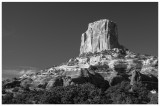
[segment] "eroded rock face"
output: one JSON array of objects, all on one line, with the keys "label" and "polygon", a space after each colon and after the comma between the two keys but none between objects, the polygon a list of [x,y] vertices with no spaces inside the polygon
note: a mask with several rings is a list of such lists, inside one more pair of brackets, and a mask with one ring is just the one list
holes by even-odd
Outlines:
[{"label": "eroded rock face", "polygon": [[110,49],[114,48],[118,48],[120,47],[118,42],[118,38],[117,25],[113,22],[109,20],[105,19],[101,20],[100,20],[89,24],[88,26],[88,30],[84,33],[82,34],[81,41],[80,54],[91,52],[93,53],[96,52],[101,52],[101,51]]}]

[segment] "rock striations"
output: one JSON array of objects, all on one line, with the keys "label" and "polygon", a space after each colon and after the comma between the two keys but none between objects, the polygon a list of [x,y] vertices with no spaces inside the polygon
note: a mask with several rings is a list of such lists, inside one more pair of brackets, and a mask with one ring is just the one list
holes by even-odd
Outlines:
[{"label": "rock striations", "polygon": [[[120,83],[124,80],[130,81],[131,86],[138,81],[145,82],[153,84],[157,86],[158,84],[158,58],[155,56],[139,54],[134,53],[127,49],[126,49],[118,43],[118,37],[117,26],[114,22],[104,19],[89,24],[88,29],[85,33],[83,33],[81,38],[80,55],[77,57],[71,59],[66,63],[62,65],[52,67],[48,69],[42,70],[36,74],[30,73],[25,74],[15,81],[8,81],[10,82],[4,81],[3,86],[6,92],[17,86],[21,88],[26,88],[32,90],[39,90],[44,89],[48,90],[56,86],[64,86],[89,82],[101,88],[105,88],[105,89],[118,83]],[[150,90],[156,89],[155,87]]]},{"label": "rock striations", "polygon": [[87,31],[84,33],[82,35],[81,39],[80,54],[91,52],[93,53],[98,52],[100,52],[104,50],[107,50],[115,48],[119,48],[118,37],[117,25],[113,22],[107,19],[103,19],[98,21],[97,21],[89,24],[88,27]]}]

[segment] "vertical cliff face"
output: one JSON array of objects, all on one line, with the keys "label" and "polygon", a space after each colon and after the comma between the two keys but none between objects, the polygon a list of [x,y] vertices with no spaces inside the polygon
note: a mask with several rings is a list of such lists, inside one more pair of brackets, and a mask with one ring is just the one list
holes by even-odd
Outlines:
[{"label": "vertical cliff face", "polygon": [[89,24],[88,27],[87,31],[84,33],[82,35],[81,39],[80,54],[91,52],[93,53],[96,52],[101,52],[101,51],[110,49],[115,48],[119,48],[118,38],[117,25],[113,22],[109,20],[105,19],[104,19],[97,21]]}]

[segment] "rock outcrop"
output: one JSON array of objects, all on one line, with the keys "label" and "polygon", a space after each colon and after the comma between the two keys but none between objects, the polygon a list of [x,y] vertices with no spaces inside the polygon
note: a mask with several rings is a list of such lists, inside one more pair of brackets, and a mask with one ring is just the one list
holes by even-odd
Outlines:
[{"label": "rock outcrop", "polygon": [[118,42],[118,38],[117,25],[113,22],[109,20],[105,19],[101,20],[100,20],[89,24],[88,26],[88,30],[84,33],[82,34],[81,41],[80,54],[91,52],[93,53],[97,52],[101,52],[101,51],[115,48],[119,48],[120,47]]},{"label": "rock outcrop", "polygon": [[151,90],[158,89],[158,59],[156,56],[137,54],[125,48],[118,43],[118,38],[117,25],[113,22],[106,19],[98,21],[89,24],[88,29],[83,35],[82,33],[80,52],[80,56],[71,59],[66,63],[62,65],[52,67],[48,69],[42,70],[37,73],[27,73],[20,77],[19,80],[11,81],[3,81],[3,88],[7,91],[15,87],[26,88],[31,90],[34,89],[39,90],[44,89],[48,90],[53,87],[60,86],[66,86],[76,84],[82,84],[88,82],[93,84],[98,87],[107,89],[109,86],[113,86],[125,80],[130,81],[130,84],[133,85],[137,82],[149,83]]}]

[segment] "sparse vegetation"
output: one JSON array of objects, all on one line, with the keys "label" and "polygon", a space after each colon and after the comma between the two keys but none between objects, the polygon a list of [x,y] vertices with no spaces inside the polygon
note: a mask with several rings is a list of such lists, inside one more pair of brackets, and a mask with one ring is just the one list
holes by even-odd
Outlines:
[{"label": "sparse vegetation", "polygon": [[72,85],[64,87],[62,86],[53,87],[51,90],[47,91],[46,90],[42,91],[25,91],[21,93],[17,93],[16,95],[13,95],[13,93],[6,93],[2,98],[2,103],[5,104],[146,104],[148,103],[153,104],[157,104],[158,102],[158,95],[154,95],[150,96],[151,95],[149,91],[146,87],[146,86],[140,83],[137,83],[133,88],[133,92],[130,92],[130,90],[131,86],[130,86],[129,82],[123,81],[123,82],[114,86],[110,87],[104,91],[103,91],[99,88],[98,88],[93,85],[89,83],[82,84],[78,85]]}]

